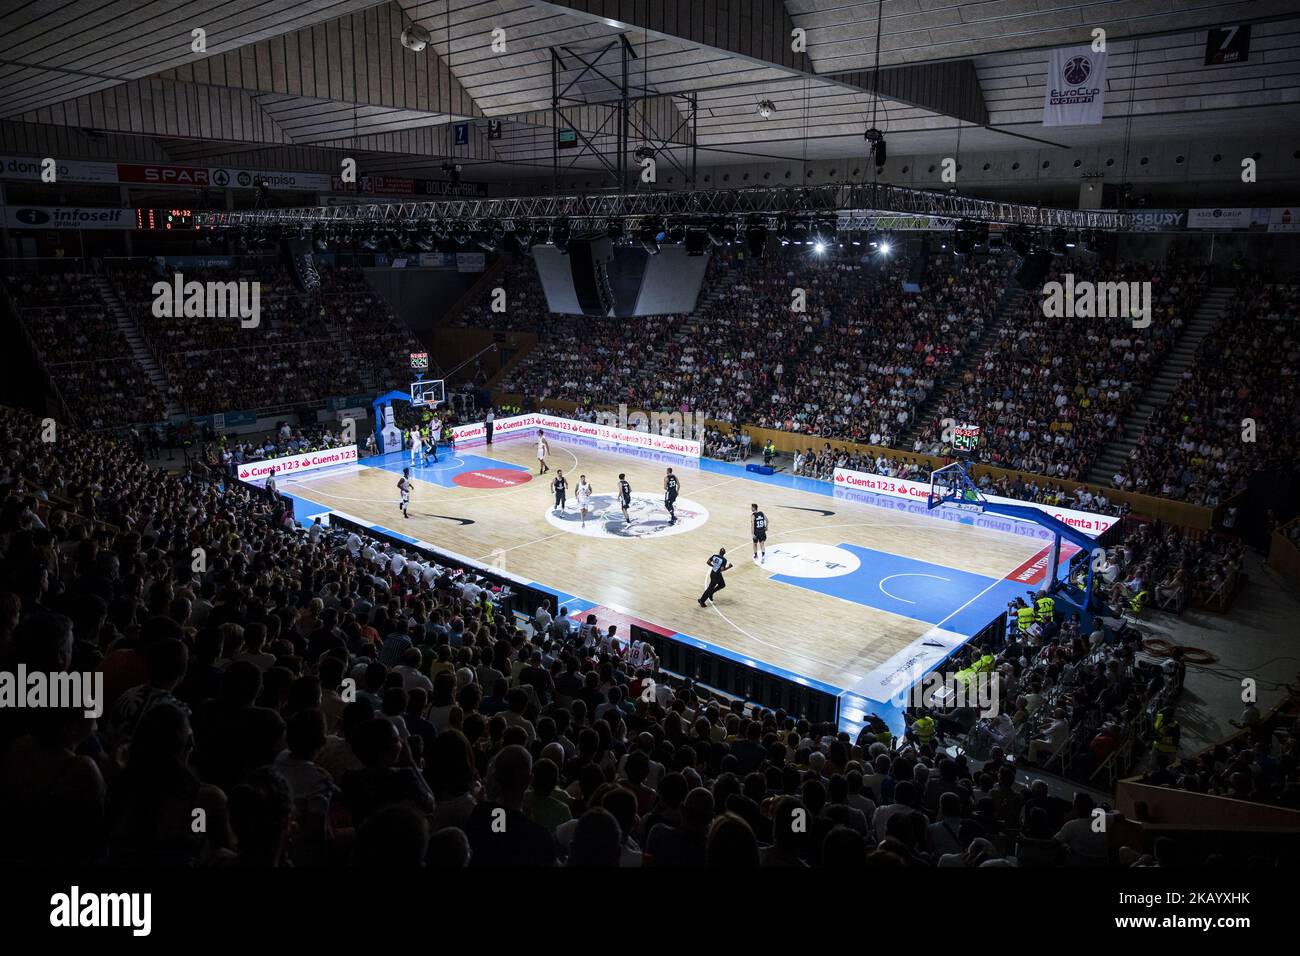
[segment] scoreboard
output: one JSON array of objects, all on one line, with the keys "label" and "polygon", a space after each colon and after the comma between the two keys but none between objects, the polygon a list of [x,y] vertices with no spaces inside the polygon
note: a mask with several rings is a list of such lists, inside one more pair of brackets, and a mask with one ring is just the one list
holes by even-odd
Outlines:
[{"label": "scoreboard", "polygon": [[959,424],[954,427],[952,445],[954,450],[972,454],[977,451],[980,443],[981,431],[980,426],[972,424]]},{"label": "scoreboard", "polygon": [[412,352],[410,355],[410,366],[412,371],[427,371],[429,367],[429,356],[427,352]]},{"label": "scoreboard", "polygon": [[137,230],[172,231],[198,229],[192,209],[179,209],[145,208],[136,208],[136,226]]}]

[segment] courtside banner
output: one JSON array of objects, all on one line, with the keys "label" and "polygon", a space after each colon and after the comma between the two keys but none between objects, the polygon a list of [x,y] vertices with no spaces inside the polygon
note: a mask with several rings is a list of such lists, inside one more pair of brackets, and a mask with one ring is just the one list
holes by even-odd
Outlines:
[{"label": "courtside banner", "polygon": [[[538,428],[537,416],[529,414],[495,419],[493,429],[494,437],[514,434],[527,427]],[[479,444],[486,442],[486,427],[484,422],[478,422],[453,427],[451,431],[453,442],[458,446]]]},{"label": "courtside banner", "polygon": [[346,446],[296,454],[284,457],[238,465],[238,478],[242,481],[253,482],[265,479],[269,475],[294,475],[335,465],[357,462],[357,445]]},{"label": "courtside banner", "polygon": [[[928,500],[930,492],[930,483],[884,476],[837,468],[834,472],[834,482],[837,487],[924,502]],[[1109,516],[992,495],[984,495],[988,502],[995,503],[1027,505],[1054,517],[1068,525],[1095,537],[1110,527],[1118,519]]]},{"label": "courtside banner", "polygon": [[[566,419],[538,413],[496,419],[494,423],[494,438],[515,434],[527,429],[539,429],[565,434],[575,435],[632,447],[648,449],[687,457],[700,458],[703,446],[697,441],[589,422]],[[454,427],[451,433],[457,446],[482,442],[486,439],[485,423],[479,422]]]},{"label": "courtside banner", "polygon": [[1107,52],[1094,52],[1090,46],[1057,49],[1050,51],[1045,87],[1043,126],[1096,125],[1102,123],[1106,82]]},{"label": "courtside banner", "polygon": [[645,431],[626,429],[596,423],[559,418],[546,415],[538,415],[540,427],[562,433],[580,435],[598,440],[697,458],[701,455],[702,446],[700,442],[667,435],[660,435]]}]

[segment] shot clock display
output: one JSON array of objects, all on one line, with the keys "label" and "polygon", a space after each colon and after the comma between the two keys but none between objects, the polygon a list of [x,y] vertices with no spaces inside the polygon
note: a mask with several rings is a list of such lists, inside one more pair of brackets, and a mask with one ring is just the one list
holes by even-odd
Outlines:
[{"label": "shot clock display", "polygon": [[136,208],[136,228],[140,230],[151,230],[172,231],[198,229],[194,217],[194,211],[190,209]]},{"label": "shot clock display", "polygon": [[954,450],[968,454],[973,454],[979,447],[981,432],[980,426],[972,424],[959,424],[954,427],[952,446]]}]

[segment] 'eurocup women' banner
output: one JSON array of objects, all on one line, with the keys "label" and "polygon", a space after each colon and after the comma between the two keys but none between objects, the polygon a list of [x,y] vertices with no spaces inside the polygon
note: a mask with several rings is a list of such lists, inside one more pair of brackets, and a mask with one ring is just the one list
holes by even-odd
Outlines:
[{"label": "'eurocup women' banner", "polygon": [[1102,123],[1106,82],[1107,52],[1095,52],[1090,46],[1084,46],[1050,50],[1046,82],[1043,118],[1043,126],[1096,125]]}]

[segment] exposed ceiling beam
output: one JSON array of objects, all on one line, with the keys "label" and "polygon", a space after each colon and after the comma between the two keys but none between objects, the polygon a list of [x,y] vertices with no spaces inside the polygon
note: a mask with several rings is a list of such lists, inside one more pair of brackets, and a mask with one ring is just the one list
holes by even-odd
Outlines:
[{"label": "exposed ceiling beam", "polygon": [[[989,121],[979,84],[971,82],[952,83],[955,74],[951,66],[913,65],[880,69],[877,83],[871,81],[871,71],[819,74],[808,54],[793,52],[794,23],[781,0],[654,0],[648,3],[621,0],[536,0],[532,6],[566,12],[609,26],[644,32],[650,36],[691,42],[729,53],[742,59],[860,91],[864,91],[981,126]],[[962,76],[973,76],[973,64],[962,68]]]}]

